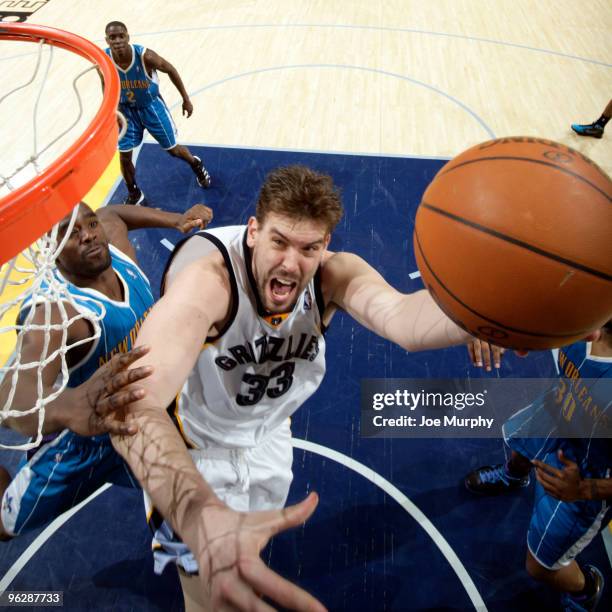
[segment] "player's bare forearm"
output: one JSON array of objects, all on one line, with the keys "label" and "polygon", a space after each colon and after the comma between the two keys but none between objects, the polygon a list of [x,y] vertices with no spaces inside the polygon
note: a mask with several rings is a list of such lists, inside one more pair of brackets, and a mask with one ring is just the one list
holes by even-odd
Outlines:
[{"label": "player's bare forearm", "polygon": [[102,208],[98,209],[97,214],[100,219],[105,225],[112,222],[114,216],[118,217],[125,225],[128,231],[145,228],[176,228],[179,221],[182,215],[181,214],[143,206],[109,205]]},{"label": "player's bare forearm", "polygon": [[387,283],[384,278],[360,257],[346,253],[339,253],[334,255],[326,262],[323,273],[324,293],[327,285],[333,289],[328,292],[331,301],[341,307],[367,328],[410,351],[434,349],[463,344],[468,341],[470,335],[450,320],[437,305],[425,289],[411,294],[402,294]]},{"label": "player's bare forearm", "polygon": [[128,438],[113,436],[113,445],[126,460],[143,487],[149,494],[155,506],[188,544],[195,542],[196,536],[189,531],[190,513],[199,511],[204,505],[220,503],[198,472],[182,440],[167,414],[165,409],[181,388],[197,358],[211,326],[211,315],[222,291],[214,284],[215,278],[201,269],[200,262],[196,262],[180,273],[148,316],[138,334],[136,345],[150,345],[150,351],[141,365],[153,365],[153,375],[141,382],[146,396],[129,407],[130,417],[138,427],[137,434]]},{"label": "player's bare forearm", "polygon": [[156,509],[167,519],[174,529],[190,547],[196,546],[197,538],[193,527],[197,522],[194,518],[206,506],[221,503],[199,473],[186,449],[185,445],[164,409],[157,407],[142,405],[132,412],[134,422],[138,427],[138,432],[132,436],[111,436],[113,445],[117,451],[127,462],[143,488],[149,495]]},{"label": "player's bare forearm", "polygon": [[[36,405],[37,397],[36,375],[33,380],[29,382],[25,381],[19,384],[11,405],[11,410],[23,413],[18,416],[8,417],[2,421],[3,425],[25,436],[31,437],[37,435],[39,424],[40,412],[37,410],[29,414],[24,413]],[[43,435],[50,434],[65,428],[65,405],[70,402],[69,398],[72,393],[72,389],[66,389],[57,399],[46,406],[42,431]],[[10,388],[10,375],[5,378],[0,388],[0,405],[4,405],[7,399]],[[43,389],[43,396],[52,393],[52,388]]]},{"label": "player's bare forearm", "polygon": [[179,73],[174,66],[168,64],[168,68],[169,68],[166,72],[170,80],[176,88],[184,101],[189,100],[189,97]]}]

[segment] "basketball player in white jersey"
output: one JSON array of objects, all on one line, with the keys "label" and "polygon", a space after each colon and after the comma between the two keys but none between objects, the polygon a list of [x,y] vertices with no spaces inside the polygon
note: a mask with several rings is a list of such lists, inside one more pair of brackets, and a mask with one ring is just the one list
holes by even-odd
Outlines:
[{"label": "basketball player in white jersey", "polygon": [[[325,373],[323,330],[337,307],[346,311],[367,328],[411,351],[438,348],[465,343],[470,336],[445,316],[425,290],[408,295],[396,291],[364,260],[353,254],[327,252],[330,236],[342,213],[340,198],[330,178],[298,165],[270,173],[262,187],[255,217],[250,218],[247,226],[227,228],[194,236],[180,248],[165,277],[165,292],[142,326],[136,343],[152,347],[141,363],[153,365],[153,375],[141,383],[147,395],[129,408],[138,426],[136,435],[112,438],[166,522],[157,528],[156,568],[159,572],[170,559],[179,565],[187,609],[272,609],[260,599],[262,595],[284,607],[299,610],[322,610],[321,603],[265,566],[258,554],[273,534],[306,521],[318,502],[314,493],[298,505],[282,509],[291,479],[291,451],[288,417],[315,391]],[[178,397],[173,409],[174,425],[165,408]]]}]

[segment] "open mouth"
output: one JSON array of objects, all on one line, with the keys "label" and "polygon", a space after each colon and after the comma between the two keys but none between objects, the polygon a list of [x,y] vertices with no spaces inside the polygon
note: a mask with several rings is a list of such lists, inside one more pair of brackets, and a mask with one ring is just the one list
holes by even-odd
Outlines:
[{"label": "open mouth", "polygon": [[272,278],[270,282],[270,289],[273,300],[278,303],[285,302],[294,292],[298,282],[277,278]]}]

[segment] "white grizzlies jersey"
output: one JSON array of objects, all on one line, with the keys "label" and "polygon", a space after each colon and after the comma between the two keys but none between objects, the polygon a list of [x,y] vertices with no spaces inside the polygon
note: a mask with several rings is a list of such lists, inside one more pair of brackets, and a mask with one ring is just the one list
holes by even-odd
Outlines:
[{"label": "white grizzlies jersey", "polygon": [[320,270],[298,298],[292,312],[266,316],[257,293],[251,267],[251,255],[246,243],[246,226],[232,226],[200,232],[183,244],[179,251],[178,266],[184,257],[194,260],[196,251],[200,257],[217,248],[223,255],[230,278],[232,296],[230,318],[217,337],[207,339],[194,367],[178,397],[178,406],[174,407],[174,417],[187,443],[199,449],[211,441],[226,447],[251,447],[258,444],[280,425],[312,395],[321,383],[325,372],[325,345],[322,322],[323,302],[320,286]]}]

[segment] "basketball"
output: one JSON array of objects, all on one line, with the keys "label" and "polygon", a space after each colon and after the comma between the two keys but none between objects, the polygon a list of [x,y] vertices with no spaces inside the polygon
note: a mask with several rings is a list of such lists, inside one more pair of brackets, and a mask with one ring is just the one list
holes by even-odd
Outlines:
[{"label": "basketball", "polygon": [[612,318],[612,181],[597,165],[582,154],[562,144],[538,138],[515,137],[492,140],[470,148],[447,163],[426,189],[416,215],[414,234],[414,246],[417,264],[424,282],[434,299],[447,315],[468,332],[486,341],[509,348],[537,350],[563,346],[579,340]]}]

